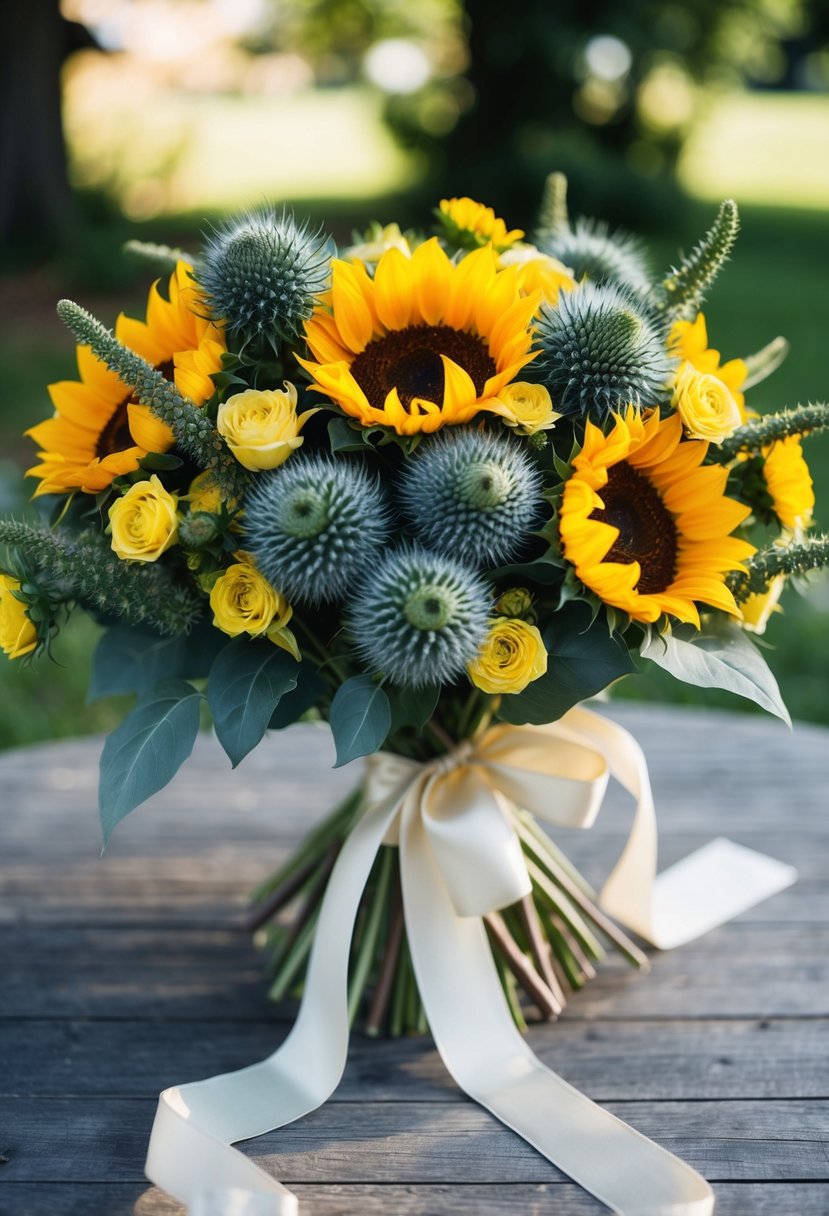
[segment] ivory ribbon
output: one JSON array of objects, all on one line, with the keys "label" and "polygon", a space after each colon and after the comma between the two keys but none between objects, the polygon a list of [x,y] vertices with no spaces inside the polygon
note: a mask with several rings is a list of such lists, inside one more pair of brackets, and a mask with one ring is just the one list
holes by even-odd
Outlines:
[{"label": "ivory ribbon", "polygon": [[520,899],[532,889],[510,812],[519,806],[558,825],[587,828],[594,822],[611,774],[634,796],[638,807],[626,846],[601,895],[602,906],[653,944],[666,948],[692,939],[794,881],[794,869],[726,841],[716,841],[656,878],[656,822],[645,759],[635,740],[617,724],[579,706],[554,725],[535,727],[497,726],[440,759],[423,765],[382,752],[368,760],[368,809],[348,835],[329,880],[320,913],[298,1018],[283,1045],[266,1060],[241,1070],[162,1092],[145,1164],[148,1178],[187,1205],[191,1216],[297,1216],[296,1196],[230,1145],[288,1124],[320,1106],[336,1088],[345,1066],[348,1046],[347,971],[351,936],[362,893],[378,849],[384,843],[399,844],[404,916],[416,978],[434,1040],[447,1068],[462,1089],[620,1216],[709,1216],[715,1204],[709,1184],[689,1166],[589,1100],[536,1058],[514,1025],[500,985],[481,916]]}]

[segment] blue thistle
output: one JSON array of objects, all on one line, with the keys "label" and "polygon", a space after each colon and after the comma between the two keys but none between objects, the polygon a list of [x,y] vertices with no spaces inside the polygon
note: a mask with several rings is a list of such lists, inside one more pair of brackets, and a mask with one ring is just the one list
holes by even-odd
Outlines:
[{"label": "blue thistle", "polygon": [[433,683],[450,683],[460,676],[478,653],[487,632],[492,598],[488,586],[474,571],[457,561],[413,547],[391,552],[359,587],[347,613],[347,624],[357,650],[368,667],[399,684],[412,687]]},{"label": "blue thistle", "polygon": [[619,231],[611,233],[605,223],[585,218],[578,218],[573,229],[568,226],[549,230],[542,230],[537,234],[539,246],[544,252],[557,258],[570,268],[578,281],[584,278],[597,283],[610,283],[644,293],[650,291],[651,283],[648,264],[640,242],[632,235]]},{"label": "blue thistle", "polygon": [[523,447],[514,441],[477,431],[460,429],[448,431],[421,446],[404,471],[400,495],[403,511],[422,543],[430,549],[453,556],[477,566],[503,564],[519,552],[530,529],[540,522],[544,503],[542,476]]},{"label": "blue thistle", "polygon": [[611,285],[587,284],[570,293],[562,293],[555,308],[543,305],[535,337],[541,353],[527,369],[527,376],[547,384],[557,409],[565,413],[601,418],[608,412],[631,404],[646,407],[657,405],[664,397],[673,362],[667,351],[664,327],[631,291]]},{"label": "blue thistle", "polygon": [[249,348],[252,356],[270,349],[278,358],[281,344],[294,342],[312,311],[317,298],[328,286],[330,261],[326,238],[319,232],[312,232],[306,224],[300,224],[285,210],[262,209],[231,220],[216,230],[208,240],[198,266],[196,277],[207,299],[212,316],[225,322],[229,340],[243,350]]},{"label": "blue thistle", "polygon": [[316,605],[341,599],[364,568],[375,560],[389,533],[388,515],[378,481],[360,465],[327,456],[294,456],[278,470],[260,476],[244,504],[245,542],[263,575],[292,602]]}]

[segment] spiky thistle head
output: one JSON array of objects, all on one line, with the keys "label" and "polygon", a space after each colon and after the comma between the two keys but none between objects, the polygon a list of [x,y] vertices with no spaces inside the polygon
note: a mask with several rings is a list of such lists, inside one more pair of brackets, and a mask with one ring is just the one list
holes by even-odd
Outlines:
[{"label": "spiky thistle head", "polygon": [[347,613],[348,628],[358,652],[370,670],[382,673],[395,683],[416,687],[429,683],[449,683],[456,679],[476,656],[487,633],[491,599],[489,586],[470,568],[458,561],[414,547],[391,552],[359,585]]},{"label": "spiky thistle head", "polygon": [[596,283],[609,283],[628,288],[636,292],[647,293],[651,286],[649,268],[642,246],[635,236],[619,231],[611,233],[606,223],[585,218],[579,218],[572,229],[568,227],[539,231],[538,236],[539,249],[560,260],[571,269],[577,282],[583,279]]},{"label": "spiky thistle head", "polygon": [[325,235],[311,230],[306,223],[298,224],[290,213],[266,208],[233,219],[218,228],[207,240],[196,275],[213,317],[224,321],[229,341],[240,349],[250,349],[252,354],[270,351],[277,357],[283,343],[291,344],[312,312],[316,300],[328,285],[330,261]]},{"label": "spiky thistle head", "polygon": [[508,561],[520,551],[531,528],[540,522],[543,506],[541,474],[523,447],[513,440],[473,430],[449,429],[422,445],[405,469],[400,492],[401,505],[419,540],[429,549],[454,556],[475,566],[494,565]]},{"label": "spiky thistle head", "polygon": [[245,546],[254,557],[261,573],[292,602],[312,605],[340,600],[363,569],[375,560],[389,533],[388,513],[378,482],[362,466],[342,458],[297,455],[277,470],[260,476],[244,505]]},{"label": "spiky thistle head", "polygon": [[608,412],[631,404],[643,407],[655,406],[665,396],[665,388],[674,362],[667,353],[664,327],[630,290],[611,285],[585,284],[571,293],[562,293],[556,307],[542,306],[535,341],[540,353],[527,370],[527,375],[546,383],[557,409],[564,413],[602,419]]}]

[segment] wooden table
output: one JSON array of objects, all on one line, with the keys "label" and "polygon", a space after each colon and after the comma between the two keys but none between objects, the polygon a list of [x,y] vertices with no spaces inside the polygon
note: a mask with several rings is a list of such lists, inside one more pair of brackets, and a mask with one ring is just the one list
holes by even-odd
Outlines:
[{"label": "wooden table", "polygon": [[[176,783],[120,825],[107,856],[100,860],[95,794],[98,740],[60,743],[0,755],[0,1113],[0,1212],[5,1216],[169,1216],[182,1210],[145,1182],[141,1168],[158,1092],[166,1086],[248,1064],[270,1052],[287,1032],[293,1008],[268,1005],[259,957],[242,929],[246,895],[354,777],[330,769],[331,749],[324,730],[300,726],[260,747],[234,775],[213,741],[204,737]],[[721,833],[798,866],[799,884],[690,946],[654,958],[650,976],[611,964],[569,1006],[558,1024],[531,1028],[528,1040],[541,1058],[593,1098],[690,1162],[711,1180],[718,1196],[718,1216],[814,1216],[829,1213],[827,973],[829,966],[827,859],[829,730],[799,725],[792,734],[768,718],[619,705],[608,711],[637,735],[649,758],[660,817],[663,865]],[[249,1151],[296,1191],[306,1216],[345,1214],[564,1216],[607,1211],[455,1089],[429,1041],[378,1042],[355,1036],[345,1079],[331,1102],[293,1126],[250,1143]],[[589,877],[599,880],[620,847],[629,818],[628,799],[614,790],[594,831],[560,840]]]}]

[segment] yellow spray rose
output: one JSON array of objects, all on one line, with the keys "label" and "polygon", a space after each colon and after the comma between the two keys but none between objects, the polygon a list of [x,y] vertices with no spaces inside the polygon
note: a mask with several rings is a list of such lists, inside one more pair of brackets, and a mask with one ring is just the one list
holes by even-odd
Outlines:
[{"label": "yellow spray rose", "polygon": [[210,592],[210,605],[214,615],[213,625],[232,637],[246,632],[252,637],[265,637],[289,652],[299,661],[300,655],[294,636],[287,626],[292,616],[292,609],[285,597],[274,588],[258,570],[247,554],[239,553],[236,561],[216,579]]},{"label": "yellow spray rose", "polygon": [[20,582],[12,576],[0,573],[0,647],[10,660],[20,658],[35,650],[38,640],[37,628],[27,614],[25,606],[16,596],[20,588]]},{"label": "yellow spray rose", "polygon": [[693,439],[706,440],[717,445],[731,435],[741,424],[742,419],[738,404],[729,388],[715,375],[697,371],[692,364],[686,361],[681,365],[676,377],[673,399],[673,403],[680,416],[687,435]]},{"label": "yellow spray rose", "polygon": [[254,472],[279,467],[303,442],[300,431],[305,422],[319,410],[311,409],[297,416],[297,391],[294,385],[285,380],[283,390],[261,390],[249,389],[232,396],[218,407],[217,427],[236,459],[247,469]]},{"label": "yellow spray rose", "polygon": [[468,672],[471,682],[482,691],[493,694],[506,694],[519,693],[530,683],[547,672],[547,654],[540,632],[536,627],[518,619],[497,618],[491,622],[489,633],[477,658],[469,665]]},{"label": "yellow spray rose", "polygon": [[553,428],[561,415],[554,410],[549,392],[543,385],[517,381],[500,390],[497,399],[502,408],[498,412],[506,423],[526,435]]},{"label": "yellow spray rose", "polygon": [[122,559],[147,562],[156,560],[177,541],[179,527],[178,496],[166,490],[156,474],[149,479],[136,483],[118,500],[109,509],[112,550]]}]

